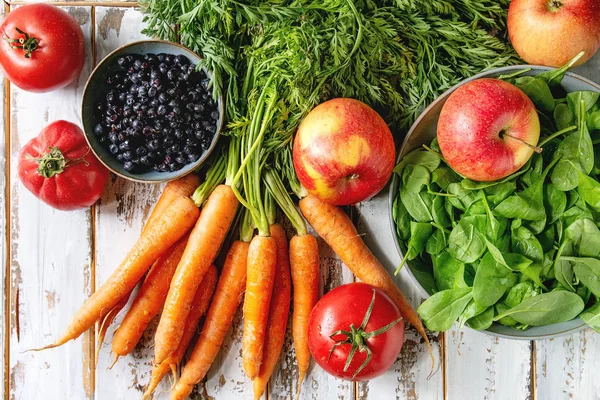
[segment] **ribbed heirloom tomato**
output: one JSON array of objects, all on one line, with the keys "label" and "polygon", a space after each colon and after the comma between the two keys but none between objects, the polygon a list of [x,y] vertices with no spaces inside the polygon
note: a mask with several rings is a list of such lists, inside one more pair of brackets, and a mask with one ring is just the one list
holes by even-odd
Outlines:
[{"label": "ribbed heirloom tomato", "polygon": [[0,41],[0,64],[7,78],[14,84],[24,90],[32,92],[48,92],[65,86],[78,77],[84,64],[85,56],[85,44],[82,29],[74,18],[65,11],[55,6],[47,4],[33,4],[22,6],[9,13],[0,26],[0,33],[3,37]]},{"label": "ribbed heirloom tomato", "polygon": [[62,210],[70,210],[88,207],[95,203],[102,195],[108,176],[108,171],[104,165],[100,163],[91,151],[80,128],[75,124],[63,120],[59,120],[52,123],[42,130],[39,135],[31,140],[22,148],[19,159],[18,175],[25,187],[37,197],[54,208]]},{"label": "ribbed heirloom tomato", "polygon": [[381,290],[364,283],[352,283],[337,287],[321,298],[311,312],[308,334],[310,351],[318,364],[329,373],[340,378],[350,380],[369,380],[384,373],[392,366],[401,350],[404,339],[404,323],[397,307]]}]

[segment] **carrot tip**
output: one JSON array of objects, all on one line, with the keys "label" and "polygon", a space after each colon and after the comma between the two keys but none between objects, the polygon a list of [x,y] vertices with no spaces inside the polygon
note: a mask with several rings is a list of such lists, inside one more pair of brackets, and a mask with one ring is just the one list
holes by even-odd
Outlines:
[{"label": "carrot tip", "polygon": [[115,355],[112,363],[108,368],[108,370],[111,370],[114,366],[120,357],[119,355]]},{"label": "carrot tip", "polygon": [[30,352],[36,352],[61,346],[64,342],[61,343],[60,341],[40,348],[35,348],[27,349],[21,352],[21,354],[24,354]]}]

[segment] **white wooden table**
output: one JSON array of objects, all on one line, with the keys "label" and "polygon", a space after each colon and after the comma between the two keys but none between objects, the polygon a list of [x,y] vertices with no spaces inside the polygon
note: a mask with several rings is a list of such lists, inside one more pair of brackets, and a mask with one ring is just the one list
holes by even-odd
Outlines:
[{"label": "white wooden table", "polygon": [[[20,147],[56,118],[80,123],[80,103],[83,87],[94,65],[116,47],[141,38],[142,16],[135,3],[75,1],[60,3],[80,23],[87,41],[87,61],[79,80],[63,90],[41,95],[26,93],[2,80],[0,120],[6,134],[0,136],[0,165],[7,172],[0,174],[0,233],[2,237],[0,279],[2,287],[0,341],[5,346],[0,355],[0,366],[4,379],[0,394],[5,399],[27,400],[48,399],[84,399],[113,400],[141,398],[142,389],[149,379],[152,337],[149,332],[133,354],[120,360],[112,370],[108,370],[111,358],[107,343],[102,348],[97,361],[94,355],[95,333],[91,332],[59,348],[37,353],[22,353],[26,349],[51,342],[61,333],[78,307],[110,274],[136,239],[161,189],[158,185],[137,184],[112,177],[101,201],[90,209],[68,213],[57,211],[41,203],[22,186],[17,177],[17,158]],[[558,339],[533,342],[504,340],[467,329],[431,336],[438,368],[430,378],[430,361],[423,342],[411,328],[400,357],[392,369],[383,376],[366,383],[351,383],[333,378],[314,365],[302,389],[302,399],[502,399],[600,399],[600,336],[589,330]],[[242,372],[240,350],[240,314],[206,380],[199,386],[194,398],[235,399],[252,399],[252,385]],[[391,272],[399,262],[390,233],[387,211],[387,192],[358,207],[358,226],[366,241]],[[288,334],[280,364],[270,384],[267,398],[291,400],[296,392],[297,374],[292,343]],[[321,243],[323,291],[354,279],[348,269]],[[396,281],[415,306],[423,300],[404,270]],[[577,72],[600,82],[600,55]],[[168,398],[166,381],[159,389],[159,398]],[[13,2],[3,8],[5,13],[20,3]]]}]

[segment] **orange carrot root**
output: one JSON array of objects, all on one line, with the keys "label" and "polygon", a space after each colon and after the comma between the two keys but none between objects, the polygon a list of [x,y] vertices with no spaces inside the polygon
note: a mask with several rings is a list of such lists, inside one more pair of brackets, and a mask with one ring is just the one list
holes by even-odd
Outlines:
[{"label": "orange carrot root", "polygon": [[235,241],[229,249],[215,293],[204,323],[201,334],[187,363],[183,369],[180,377],[171,395],[171,399],[185,399],[191,392],[194,386],[204,378],[220,350],[223,341],[230,327],[238,307],[242,300],[246,282],[247,263],[249,244],[241,241]]},{"label": "orange carrot root", "polygon": [[71,322],[64,333],[55,343],[37,350],[41,350],[59,346],[78,337],[92,326],[102,315],[104,310],[110,309],[116,305],[122,297],[131,291],[155,261],[159,257],[170,247],[180,239],[191,227],[198,217],[199,211],[192,200],[186,197],[179,197],[168,206],[152,225],[140,237],[121,265],[115,271],[96,291],[75,314]]},{"label": "orange carrot root", "polygon": [[254,396],[255,400],[259,400],[262,396],[278,361],[284,342],[289,314],[291,291],[291,281],[287,238],[284,230],[279,224],[275,224],[270,227],[271,236],[275,239],[277,246],[277,263],[275,277],[275,281],[270,306],[267,330],[265,336],[263,358],[259,373],[253,381]]},{"label": "orange carrot root", "polygon": [[117,356],[124,356],[130,353],[135,347],[139,341],[151,320],[159,313],[163,306],[168,292],[170,283],[186,246],[188,235],[186,235],[174,245],[164,254],[160,257],[148,273],[140,289],[129,310],[114,335],[112,343],[112,351]]},{"label": "orange carrot root", "polygon": [[250,244],[248,257],[246,291],[244,301],[244,327],[242,339],[242,355],[244,372],[252,380],[258,375],[262,359],[265,335],[267,324],[277,262],[277,245],[275,239],[259,235],[254,237]]},{"label": "orange carrot root", "polygon": [[174,380],[173,387],[177,384],[177,369],[194,335],[197,331],[199,322],[201,318],[206,312],[210,304],[217,282],[218,274],[215,266],[211,265],[195,294],[191,309],[186,322],[185,330],[178,347],[163,363],[153,366],[151,380],[143,396],[145,398],[151,395],[165,375],[170,371],[173,373]]},{"label": "orange carrot root", "polygon": [[308,327],[310,314],[318,300],[319,288],[319,277],[320,265],[318,244],[314,236],[308,234],[300,236],[294,236],[290,242],[290,261],[292,278],[294,290],[294,302],[292,324],[292,332],[298,365],[299,371],[298,394],[310,364],[311,355],[308,345]]},{"label": "orange carrot root", "polygon": [[155,363],[160,364],[177,348],[182,336],[192,300],[200,283],[209,267],[214,260],[221,246],[236,213],[239,202],[230,187],[225,185],[219,185],[211,194],[205,204],[190,237],[172,280],[155,336]]},{"label": "orange carrot root", "polygon": [[190,173],[190,174],[167,183],[145,224],[143,230],[144,231],[153,223],[176,198],[181,197],[190,197],[201,182],[200,177],[194,173]]},{"label": "orange carrot root", "polygon": [[348,216],[339,208],[322,202],[311,194],[300,201],[300,208],[307,221],[360,280],[383,290],[395,303],[399,309],[404,319],[413,325],[426,342],[431,357],[434,362],[433,353],[422,322],[391,277],[381,264],[364,243]]}]

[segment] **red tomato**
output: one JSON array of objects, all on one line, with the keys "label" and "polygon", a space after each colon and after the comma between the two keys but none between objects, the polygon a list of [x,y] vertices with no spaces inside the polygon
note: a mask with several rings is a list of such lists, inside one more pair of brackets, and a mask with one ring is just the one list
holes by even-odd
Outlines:
[{"label": "red tomato", "polygon": [[[404,339],[404,323],[397,307],[381,290],[364,283],[352,283],[337,287],[321,298],[312,311],[308,330],[309,346],[312,355],[318,364],[329,373],[339,378],[350,380],[368,380],[380,375],[390,368],[400,353]],[[369,353],[373,353],[371,359],[367,361]],[[345,365],[351,357],[351,361],[346,369]],[[356,353],[351,355],[353,347]],[[371,314],[367,316],[370,308]]]},{"label": "red tomato", "polygon": [[8,79],[23,90],[34,92],[48,92],[65,86],[78,77],[84,64],[85,56],[85,44],[82,29],[75,19],[65,11],[55,6],[47,4],[33,4],[22,6],[9,13],[0,26],[2,37],[0,41],[0,64]]},{"label": "red tomato", "polygon": [[18,173],[20,179],[26,188],[43,201],[53,207],[62,210],[70,210],[88,207],[95,203],[101,196],[108,178],[108,170],[99,161],[90,150],[82,131],[77,125],[67,121],[60,120],[52,123],[42,130],[38,136],[27,143],[20,152]]}]

